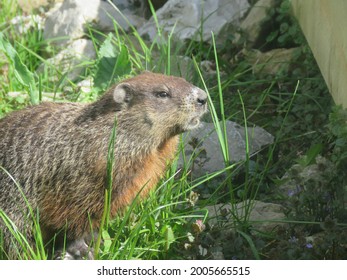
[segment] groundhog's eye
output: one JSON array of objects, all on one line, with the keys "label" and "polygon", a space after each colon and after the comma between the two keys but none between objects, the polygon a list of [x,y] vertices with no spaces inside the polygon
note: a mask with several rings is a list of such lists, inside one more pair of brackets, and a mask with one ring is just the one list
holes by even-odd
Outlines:
[{"label": "groundhog's eye", "polygon": [[159,98],[166,98],[170,97],[169,93],[165,91],[161,91],[157,93],[156,92],[156,96]]}]

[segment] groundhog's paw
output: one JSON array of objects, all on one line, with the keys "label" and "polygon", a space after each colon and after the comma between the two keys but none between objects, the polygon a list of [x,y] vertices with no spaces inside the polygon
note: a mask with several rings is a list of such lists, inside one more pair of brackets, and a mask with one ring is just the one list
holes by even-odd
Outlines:
[{"label": "groundhog's paw", "polygon": [[84,260],[82,259],[92,260],[94,259],[93,255],[94,257],[93,249],[88,246],[84,240],[85,239],[78,239],[69,243],[65,251],[59,250],[56,252],[55,257],[56,260]]}]

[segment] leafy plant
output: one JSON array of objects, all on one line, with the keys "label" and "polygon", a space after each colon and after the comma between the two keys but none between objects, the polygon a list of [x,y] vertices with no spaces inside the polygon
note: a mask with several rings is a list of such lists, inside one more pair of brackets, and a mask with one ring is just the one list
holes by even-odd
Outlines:
[{"label": "leafy plant", "polygon": [[[121,43],[116,45],[112,43],[115,39],[111,32],[101,46],[98,52],[98,58],[96,64],[96,71],[94,75],[94,87],[99,91],[103,91],[110,87],[110,85],[114,84],[119,78],[129,74],[132,69],[132,65],[129,57],[129,53],[126,45]],[[119,37],[118,40],[122,40]]]},{"label": "leafy plant", "polygon": [[5,38],[3,33],[0,32],[0,50],[2,50],[7,57],[12,66],[14,75],[20,84],[29,92],[30,98],[32,104],[38,104],[39,100],[39,93],[36,88],[36,84],[34,74],[28,70],[28,69],[22,62],[16,50],[12,46]]},{"label": "leafy plant", "polygon": [[282,1],[277,1],[275,7],[270,8],[268,12],[268,19],[266,24],[272,27],[270,32],[266,37],[264,48],[269,48],[269,46],[283,47],[287,48],[289,47],[298,46],[302,45],[305,41],[304,37],[302,33],[299,25],[296,20],[291,14],[291,4],[289,0]]}]

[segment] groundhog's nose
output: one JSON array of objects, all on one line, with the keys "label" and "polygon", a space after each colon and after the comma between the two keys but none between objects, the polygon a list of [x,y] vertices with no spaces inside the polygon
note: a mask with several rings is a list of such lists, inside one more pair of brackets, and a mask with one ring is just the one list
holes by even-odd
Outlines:
[{"label": "groundhog's nose", "polygon": [[206,92],[200,89],[198,91],[197,99],[197,103],[202,106],[203,104],[204,106],[207,102],[207,96]]}]

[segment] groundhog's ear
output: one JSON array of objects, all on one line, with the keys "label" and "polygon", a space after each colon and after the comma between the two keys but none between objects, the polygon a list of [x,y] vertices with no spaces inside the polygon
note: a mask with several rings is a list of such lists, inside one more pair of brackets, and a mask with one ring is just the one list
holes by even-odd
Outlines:
[{"label": "groundhog's ear", "polygon": [[132,98],[132,91],[131,86],[127,83],[119,83],[115,88],[113,94],[114,101],[121,104],[122,103],[128,103]]}]

